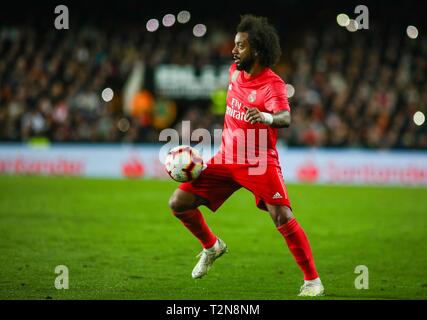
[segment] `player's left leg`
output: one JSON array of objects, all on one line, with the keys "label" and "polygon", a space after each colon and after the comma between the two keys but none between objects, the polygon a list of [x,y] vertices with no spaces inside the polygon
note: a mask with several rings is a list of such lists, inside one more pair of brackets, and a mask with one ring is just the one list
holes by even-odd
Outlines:
[{"label": "player's left leg", "polygon": [[285,240],[289,249],[293,255],[300,268],[304,274],[304,283],[300,291],[300,296],[318,296],[324,294],[324,289],[316,269],[312,252],[308,239],[305,232],[293,215],[291,209],[285,205],[272,205],[266,203],[266,206],[274,223],[275,223],[277,230],[281,233]]},{"label": "player's left leg", "polygon": [[306,234],[292,214],[290,201],[279,165],[269,164],[266,171],[262,174],[257,176],[250,175],[248,171],[243,168],[235,172],[235,178],[241,185],[249,190],[255,195],[257,206],[261,209],[269,212],[278,230],[285,239],[289,248],[300,268],[304,274],[304,284],[301,288],[300,296],[315,296],[323,294],[323,287],[317,273],[315,266],[312,252]]}]

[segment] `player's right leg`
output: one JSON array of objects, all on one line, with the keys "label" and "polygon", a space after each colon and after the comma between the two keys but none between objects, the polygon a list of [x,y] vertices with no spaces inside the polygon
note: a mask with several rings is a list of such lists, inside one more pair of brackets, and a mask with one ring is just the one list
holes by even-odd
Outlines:
[{"label": "player's right leg", "polygon": [[208,201],[189,192],[179,189],[177,189],[170,198],[169,205],[173,212],[173,213],[192,234],[199,240],[202,245],[203,249],[198,256],[199,260],[192,272],[192,277],[195,279],[200,278],[207,274],[215,260],[221,256],[226,252],[227,248],[226,244],[213,233],[205,221],[202,214],[198,208],[201,205],[208,205]]},{"label": "player's right leg", "polygon": [[191,193],[177,188],[169,200],[169,205],[175,217],[177,217],[183,224],[200,242],[204,248],[209,248],[213,246],[217,240],[217,238],[206,223],[198,207],[207,204],[207,200],[204,199]]},{"label": "player's right leg", "polygon": [[199,240],[202,245],[203,249],[199,255],[200,259],[192,271],[192,278],[200,278],[207,274],[214,261],[227,251],[227,247],[225,243],[214,234],[206,223],[198,207],[203,204],[208,207],[213,211],[220,207],[221,205],[239,186],[232,181],[226,169],[220,168],[216,165],[208,165],[208,168],[203,171],[201,175],[197,180],[181,184],[179,188],[174,192],[169,201],[169,205],[173,213],[194,236]]}]

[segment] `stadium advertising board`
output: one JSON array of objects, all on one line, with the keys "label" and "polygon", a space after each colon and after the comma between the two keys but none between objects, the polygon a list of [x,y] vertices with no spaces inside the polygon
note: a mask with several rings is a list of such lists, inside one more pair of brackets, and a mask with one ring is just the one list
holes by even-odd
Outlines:
[{"label": "stadium advertising board", "polygon": [[[0,150],[0,174],[53,175],[124,178],[150,178],[169,179],[162,163],[159,159],[160,146],[154,145],[96,145],[56,145],[44,148],[37,148],[21,145],[1,145]],[[282,168],[286,181],[293,182],[344,184],[416,185],[427,185],[427,152],[419,152],[343,150],[342,151],[319,149],[287,149],[279,147],[279,156],[282,164]]]},{"label": "stadium advertising board", "polygon": [[181,66],[177,65],[161,65],[156,67],[154,73],[154,83],[156,92],[164,96],[172,98],[199,99],[209,99],[213,91],[219,88],[224,88],[228,85],[229,79],[228,70],[230,65],[225,65],[218,67],[211,65],[205,65],[199,69],[196,68],[192,65]]}]

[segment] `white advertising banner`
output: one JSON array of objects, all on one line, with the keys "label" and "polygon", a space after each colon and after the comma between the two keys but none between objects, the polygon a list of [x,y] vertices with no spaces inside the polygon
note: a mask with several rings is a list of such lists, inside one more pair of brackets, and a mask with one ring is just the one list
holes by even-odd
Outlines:
[{"label": "white advertising banner", "polygon": [[333,151],[318,149],[306,149],[302,150],[279,150],[281,163],[285,177],[288,181],[297,182],[311,182],[339,184],[382,184],[405,185],[427,185],[427,152],[378,151],[338,150]]},{"label": "white advertising banner", "polygon": [[[54,145],[44,148],[36,148],[19,144],[0,144],[0,174],[62,175],[73,176],[103,177],[152,178],[169,179],[159,158],[160,145]],[[427,185],[427,152],[404,151],[382,151],[309,149],[287,149],[278,147],[279,155],[285,179],[288,182],[347,184],[410,185]]]},{"label": "white advertising banner", "polygon": [[37,148],[20,145],[0,145],[0,174],[7,174],[62,175],[78,176],[101,177],[127,177],[140,178],[144,177],[151,178],[165,178],[169,177],[165,171],[162,164],[159,160],[159,146],[153,146],[105,145],[62,145],[52,146],[45,148]]}]

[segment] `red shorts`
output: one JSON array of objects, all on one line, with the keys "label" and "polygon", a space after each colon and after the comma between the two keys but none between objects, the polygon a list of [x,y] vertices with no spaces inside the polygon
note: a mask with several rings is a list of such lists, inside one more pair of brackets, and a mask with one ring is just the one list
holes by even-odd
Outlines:
[{"label": "red shorts", "polygon": [[198,196],[208,201],[207,207],[215,212],[234,192],[243,187],[250,191],[254,194],[257,207],[268,212],[266,204],[291,207],[289,198],[282,174],[280,166],[275,164],[268,164],[265,173],[261,175],[249,175],[248,171],[251,165],[239,164],[216,164],[210,160],[207,167],[196,180],[183,183],[179,186],[180,189]]}]

